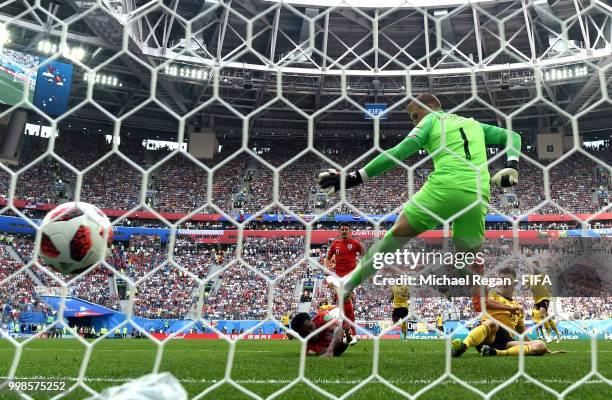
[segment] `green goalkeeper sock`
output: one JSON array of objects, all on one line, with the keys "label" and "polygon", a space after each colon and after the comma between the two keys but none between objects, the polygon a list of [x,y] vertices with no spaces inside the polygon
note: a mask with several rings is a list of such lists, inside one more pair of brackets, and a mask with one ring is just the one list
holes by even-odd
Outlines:
[{"label": "green goalkeeper sock", "polygon": [[410,239],[399,238],[394,237],[391,230],[389,230],[382,239],[369,248],[365,256],[361,260],[353,272],[349,275],[344,287],[346,293],[350,293],[362,282],[374,274],[377,270],[374,266],[374,256],[378,253],[392,253],[401,248]]}]

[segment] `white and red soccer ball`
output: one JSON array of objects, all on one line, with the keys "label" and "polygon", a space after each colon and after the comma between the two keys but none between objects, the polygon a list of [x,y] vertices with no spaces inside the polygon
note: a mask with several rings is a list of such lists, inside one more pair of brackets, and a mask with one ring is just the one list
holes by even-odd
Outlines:
[{"label": "white and red soccer ball", "polygon": [[48,212],[42,222],[42,236],[40,254],[43,261],[62,274],[69,274],[80,273],[98,262],[103,260],[106,254],[107,248],[111,245],[113,233],[111,223],[104,213],[97,207],[91,204],[82,202],[70,202],[61,205]]}]

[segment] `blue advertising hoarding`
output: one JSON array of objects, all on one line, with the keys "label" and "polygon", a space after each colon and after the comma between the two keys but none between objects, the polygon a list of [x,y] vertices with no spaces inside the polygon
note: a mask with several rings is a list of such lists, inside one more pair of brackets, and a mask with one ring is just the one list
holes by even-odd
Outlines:
[{"label": "blue advertising hoarding", "polygon": [[40,62],[41,66],[39,68],[36,83],[36,88],[34,96],[34,105],[46,114],[55,116],[63,114],[66,110],[70,91],[73,69],[72,65],[55,60],[45,63],[46,59],[41,57]]},{"label": "blue advertising hoarding", "polygon": [[[76,298],[70,297],[66,297],[65,300],[63,313],[64,317],[85,317],[109,315],[116,312],[108,308]],[[55,296],[41,296],[41,299],[54,309],[59,311],[62,299],[61,297]]]}]

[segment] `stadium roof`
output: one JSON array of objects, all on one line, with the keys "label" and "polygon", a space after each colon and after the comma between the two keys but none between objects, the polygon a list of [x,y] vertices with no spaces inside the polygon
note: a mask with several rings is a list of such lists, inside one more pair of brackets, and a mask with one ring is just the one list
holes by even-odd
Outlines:
[{"label": "stadium roof", "polygon": [[499,0],[409,0],[377,0],[374,8],[372,1],[368,0],[264,0],[265,2],[276,3],[282,2],[293,5],[315,7],[335,7],[358,8],[374,9],[375,8],[381,9],[386,8],[428,8],[452,6],[457,6],[470,3],[473,4],[498,1]]},{"label": "stadium roof", "polygon": [[[612,9],[599,0],[586,8],[579,5],[580,16],[573,0],[536,1],[523,8],[521,1],[485,1],[469,4],[448,0],[428,0],[428,8],[356,9],[347,7],[327,8],[318,0],[297,0],[288,5],[266,0],[199,1],[193,0],[164,0],[162,4],[139,0],[96,3],[71,0],[59,3],[42,0],[40,8],[29,9],[16,1],[0,8],[0,21],[7,22],[9,29],[16,30],[12,47],[30,52],[42,37],[57,41],[67,23],[68,43],[85,47],[88,55],[83,62],[101,73],[117,76],[124,84],[121,88],[95,88],[94,101],[118,118],[150,98],[151,74],[144,65],[158,70],[155,98],[177,115],[184,115],[212,97],[215,84],[226,106],[217,101],[189,118],[186,125],[192,129],[223,124],[239,129],[243,124],[236,114],[251,115],[250,126],[254,129],[263,127],[306,129],[306,119],[295,108],[308,115],[329,107],[315,122],[318,133],[345,128],[367,131],[372,125],[355,104],[405,102],[407,93],[430,91],[440,94],[444,105],[483,120],[505,124],[504,116],[513,114],[513,127],[536,132],[563,130],[571,132],[571,121],[559,109],[573,115],[589,108],[602,97],[601,86],[610,87],[611,67],[599,76],[595,71],[612,63],[610,29]],[[177,119],[153,102],[125,120],[125,125],[161,132],[172,132],[177,127]],[[579,120],[580,133],[607,134],[610,124],[609,103],[601,103]],[[542,80],[547,69],[568,67],[587,66],[589,74],[558,80]],[[102,123],[112,122],[98,108],[88,104],[72,114],[76,120]],[[410,125],[401,105],[383,124],[384,129],[404,129]],[[74,106],[86,97],[85,69],[76,68]],[[167,65],[195,72],[184,74],[165,74]],[[128,55],[115,56],[123,47],[123,33],[128,31]],[[542,101],[521,111],[522,106],[538,96]],[[200,68],[207,79],[192,79]],[[338,101],[346,87],[345,97],[355,102]],[[283,100],[276,97],[281,88]]]}]

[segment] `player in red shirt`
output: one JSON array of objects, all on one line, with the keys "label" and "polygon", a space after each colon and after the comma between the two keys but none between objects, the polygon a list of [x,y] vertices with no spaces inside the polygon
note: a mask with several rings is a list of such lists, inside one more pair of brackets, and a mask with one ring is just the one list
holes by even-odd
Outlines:
[{"label": "player in red shirt", "polygon": [[317,355],[323,357],[339,357],[347,348],[352,339],[348,324],[342,322],[340,314],[338,307],[321,311],[312,320],[308,313],[299,313],[294,316],[291,322],[291,329],[297,332],[304,339],[313,332],[327,324],[329,324],[315,335],[308,339],[306,351],[306,355]]},{"label": "player in red shirt", "polygon": [[[363,247],[359,241],[351,237],[350,227],[348,223],[342,223],[340,226],[340,238],[333,241],[329,247],[324,263],[326,268],[335,272],[336,275],[341,278],[347,275],[353,271],[357,264],[357,255],[363,254]],[[354,297],[353,295],[346,299],[344,305],[344,312],[347,318],[354,323],[355,319],[353,304]],[[356,329],[352,325],[350,327],[352,335],[356,335]],[[355,336],[351,344],[357,343],[357,337]],[[333,256],[336,265],[334,266],[331,261]],[[337,302],[337,295],[334,295],[334,301]]]}]

